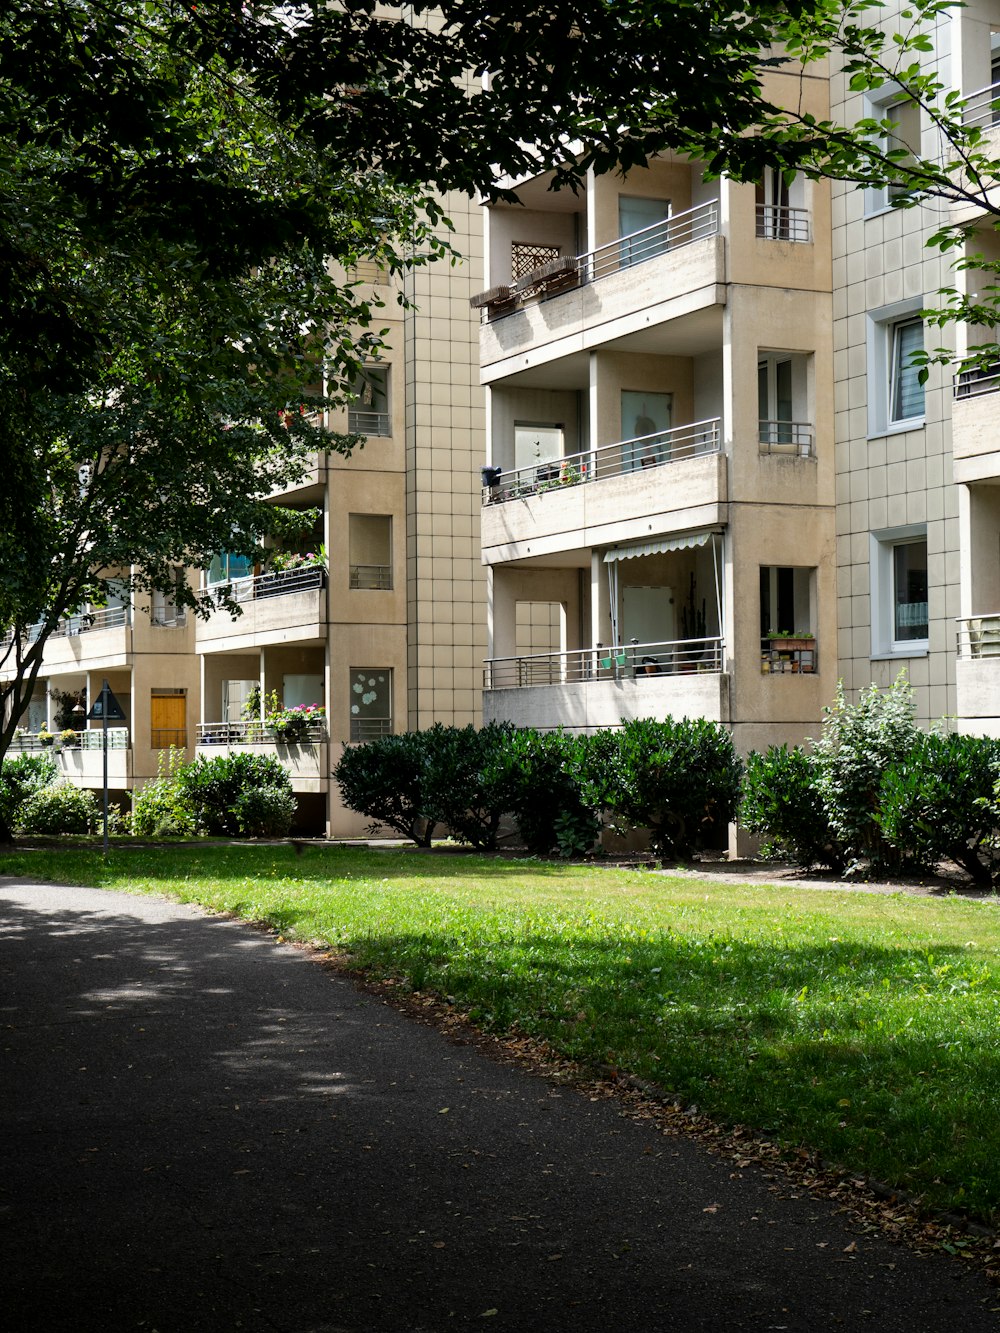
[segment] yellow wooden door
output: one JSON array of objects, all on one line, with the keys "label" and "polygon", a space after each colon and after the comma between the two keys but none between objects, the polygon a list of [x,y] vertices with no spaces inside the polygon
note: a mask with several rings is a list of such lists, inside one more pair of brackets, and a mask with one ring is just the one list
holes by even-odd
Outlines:
[{"label": "yellow wooden door", "polygon": [[187,744],[186,695],[151,695],[151,748],[167,748],[171,746],[185,747]]}]

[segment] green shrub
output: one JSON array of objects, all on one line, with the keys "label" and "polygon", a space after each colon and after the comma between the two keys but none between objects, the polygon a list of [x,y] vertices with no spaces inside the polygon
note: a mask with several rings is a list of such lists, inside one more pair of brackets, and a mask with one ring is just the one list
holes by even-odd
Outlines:
[{"label": "green shrub", "polygon": [[804,868],[821,863],[839,871],[844,867],[843,851],[833,835],[816,781],[817,772],[815,760],[800,747],[770,746],[765,753],[752,752],[747,756],[740,810],[740,822],[749,830],[764,835],[764,855],[782,855]]},{"label": "green shrub", "polygon": [[425,788],[431,745],[427,732],[410,732],[405,734],[387,736],[345,749],[332,775],[338,783],[345,806],[374,820],[369,830],[375,834],[385,825],[420,846],[429,846],[435,825],[427,816]]},{"label": "green shrub", "polygon": [[213,836],[237,837],[244,834],[237,805],[246,792],[265,787],[286,791],[293,800],[290,780],[286,770],[274,756],[237,752],[208,759],[200,757],[178,769],[177,777],[180,796],[184,808],[190,811],[197,831]]},{"label": "green shrub", "polygon": [[90,791],[76,787],[67,781],[58,782],[36,788],[26,799],[21,808],[18,824],[20,830],[28,834],[84,834],[96,831],[101,817],[95,797]]},{"label": "green shrub", "polygon": [[880,783],[888,766],[905,761],[922,735],[915,723],[913,692],[902,672],[891,687],[882,692],[873,684],[862,692],[857,703],[849,706],[840,681],[834,703],[824,710],[823,730],[813,749],[817,786],[832,834],[851,862],[865,861],[878,872],[901,870],[910,859],[906,850],[889,844],[878,821]]},{"label": "green shrub", "polygon": [[191,836],[196,830],[194,816],[186,801],[179,776],[184,764],[184,750],[172,746],[169,751],[160,753],[157,778],[136,792],[133,801],[130,823],[132,833],[139,837]]},{"label": "green shrub", "polygon": [[686,859],[716,840],[734,815],[739,795],[741,766],[728,731],[707,719],[637,719],[623,723],[621,729],[597,732],[587,740],[581,759],[582,795],[589,806],[607,808],[615,827],[624,832],[631,828],[649,828],[653,849],[667,858]]},{"label": "green shrub", "polygon": [[584,803],[580,789],[579,762],[583,739],[560,732],[542,733],[530,727],[511,731],[504,740],[504,757],[509,767],[511,811],[526,849],[537,855],[579,856],[591,850],[599,830],[599,821],[595,812]]},{"label": "green shrub", "polygon": [[291,828],[296,810],[296,802],[290,788],[278,786],[263,786],[244,789],[236,800],[234,809],[241,836],[270,838],[286,836]]},{"label": "green shrub", "polygon": [[513,809],[516,781],[508,747],[516,729],[510,723],[491,723],[478,730],[471,725],[464,728],[448,727],[437,724],[423,733],[428,752],[424,792],[427,816],[436,823],[446,825],[454,837],[482,850],[495,850],[501,817]]},{"label": "green shrub", "polygon": [[0,841],[6,840],[18,824],[24,802],[33,792],[55,782],[59,774],[59,767],[50,755],[23,754],[12,758],[5,759],[0,767]]},{"label": "green shrub", "polygon": [[961,865],[978,884],[993,885],[1000,877],[1000,808],[997,801],[997,782],[1000,775],[1000,741],[990,738],[933,733],[919,738],[908,754],[885,769],[880,782],[877,821],[884,837],[900,856],[930,868],[946,857]]}]

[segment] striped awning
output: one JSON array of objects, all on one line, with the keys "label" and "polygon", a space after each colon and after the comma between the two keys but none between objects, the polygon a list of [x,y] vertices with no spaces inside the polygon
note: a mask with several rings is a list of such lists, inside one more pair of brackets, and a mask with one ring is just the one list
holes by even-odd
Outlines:
[{"label": "striped awning", "polygon": [[604,554],[604,562],[609,564],[622,560],[695,548],[706,545],[721,529],[705,529],[679,535],[659,538],[648,542],[630,544],[608,550]]}]

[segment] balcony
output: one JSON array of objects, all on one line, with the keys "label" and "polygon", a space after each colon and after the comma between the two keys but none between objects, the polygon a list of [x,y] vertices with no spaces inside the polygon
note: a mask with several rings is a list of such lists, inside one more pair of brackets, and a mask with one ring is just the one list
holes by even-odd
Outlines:
[{"label": "balcony", "polygon": [[774,204],[758,203],[756,207],[756,236],[762,239],[779,240],[796,243],[808,243],[812,240],[809,210],[805,209]]},{"label": "balcony", "polygon": [[389,412],[354,408],[348,408],[348,432],[368,436],[391,437],[391,418]]},{"label": "balcony", "polygon": [[956,675],[957,715],[964,728],[987,735],[1000,736],[1000,612],[961,619],[957,623],[957,650]]},{"label": "balcony", "polygon": [[816,458],[814,427],[809,423],[779,420],[760,420],[758,430],[759,450],[762,455],[807,458]]},{"label": "balcony", "polygon": [[197,755],[206,758],[221,754],[246,751],[274,756],[288,770],[293,790],[303,792],[326,790],[326,777],[328,770],[328,734],[325,722],[309,723],[302,738],[294,741],[280,741],[259,721],[200,723],[197,728]]},{"label": "balcony", "polygon": [[197,645],[202,651],[232,651],[303,639],[319,639],[326,619],[325,593],[327,578],[326,570],[318,565],[236,579],[227,586],[233,599],[243,610],[243,615],[234,619],[222,608],[197,626]]},{"label": "balcony", "polygon": [[726,459],[722,452],[721,423],[717,418],[642,437],[623,441],[509,473],[484,468],[482,546],[487,563],[513,559],[532,554],[639,539],[642,534],[708,526],[725,521],[723,508],[727,497]]},{"label": "balcony", "polygon": [[1000,476],[1000,364],[976,367],[960,372],[955,381],[952,414],[952,436],[956,483],[968,483]]},{"label": "balcony", "polygon": [[352,564],[349,568],[349,587],[353,590],[374,590],[383,591],[392,589],[392,568],[388,565],[370,565]]},{"label": "balcony", "polygon": [[585,350],[606,341],[635,333],[647,338],[651,328],[725,303],[724,243],[720,234],[718,203],[713,200],[581,255],[555,258],[509,284],[497,286],[472,298],[471,305],[482,313],[481,362],[486,379],[523,369],[526,351],[539,363]]},{"label": "balcony", "polygon": [[576,730],[619,725],[623,719],[644,716],[699,716],[722,722],[728,721],[728,676],[724,673],[725,645],[719,637],[575,650],[568,652],[493,659],[484,664],[484,721],[503,720],[547,730],[560,726]]},{"label": "balcony", "polygon": [[[14,734],[8,753],[49,754],[54,758],[65,776],[87,788],[103,786],[104,761],[102,729],[90,729],[77,732],[77,741],[72,744],[63,743],[57,732],[54,740],[44,745],[35,734]],[[109,785],[118,788],[130,784],[132,772],[132,751],[128,727],[108,727],[107,732]]]},{"label": "balcony", "polygon": [[1000,83],[995,83],[967,95],[963,114],[963,121],[966,127],[978,129],[985,133],[1000,124]]}]

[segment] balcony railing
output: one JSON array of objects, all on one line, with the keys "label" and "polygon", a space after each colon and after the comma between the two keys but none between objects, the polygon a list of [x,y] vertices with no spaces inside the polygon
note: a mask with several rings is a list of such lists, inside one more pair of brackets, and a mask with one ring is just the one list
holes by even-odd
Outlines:
[{"label": "balcony railing", "polygon": [[968,95],[962,118],[967,127],[985,130],[1000,123],[1000,83],[995,83]]},{"label": "balcony railing", "polygon": [[373,740],[392,734],[393,728],[392,718],[368,718],[352,717],[350,723],[350,741],[355,742],[363,742]]},{"label": "balcony railing", "polygon": [[[231,722],[199,723],[197,727],[197,745],[221,744],[258,745],[275,745],[279,740],[273,729],[268,728],[266,723],[256,720],[242,720]],[[313,744],[327,740],[327,727],[323,721],[307,723],[300,738],[293,741],[286,737],[279,738],[282,744],[297,743]]]},{"label": "balcony railing", "polygon": [[267,573],[235,580],[217,587],[227,586],[234,601],[242,603],[323,588],[326,582],[326,570],[318,565],[310,567]]},{"label": "balcony railing", "polygon": [[568,256],[553,260],[511,283],[498,286],[471,298],[471,307],[480,309],[486,321],[510,313],[524,302],[556,295],[570,288],[587,284],[700,240],[717,235],[719,231],[719,211],[717,201],[711,200],[693,208],[578,256]]},{"label": "balcony railing", "polygon": [[390,565],[351,565],[349,569],[349,585],[350,589],[373,590],[392,590],[392,570]]},{"label": "balcony railing", "polygon": [[977,366],[961,372],[956,377],[954,387],[954,395],[956,399],[965,399],[995,392],[1000,388],[1000,362],[985,366]]},{"label": "balcony railing", "polygon": [[1000,613],[995,613],[966,618],[958,620],[957,641],[958,658],[965,660],[976,660],[987,657],[1000,659]]},{"label": "balcony railing", "polygon": [[599,645],[592,648],[562,652],[490,659],[484,665],[484,689],[519,688],[555,684],[569,684],[592,681],[631,679],[643,680],[663,675],[703,673],[719,673],[723,670],[724,642],[720,637],[633,644],[614,647]]},{"label": "balcony railing", "polygon": [[772,204],[758,203],[756,207],[756,234],[758,238],[804,243],[811,241],[810,216],[808,210]]},{"label": "balcony railing", "polygon": [[391,417],[389,412],[352,408],[348,408],[348,432],[376,436],[391,437]]},{"label": "balcony railing", "polygon": [[[74,613],[59,620],[49,635],[49,639],[72,638],[88,632],[128,626],[131,622],[131,609],[127,606],[115,606],[91,611]],[[33,643],[38,639],[44,624],[39,621],[28,627],[21,636],[25,642]],[[0,648],[11,647],[16,634],[9,630],[0,640]]]},{"label": "balcony railing", "polygon": [[153,626],[159,628],[165,628],[184,627],[187,622],[187,616],[185,608],[164,607],[160,609],[153,609],[150,619]]},{"label": "balcony railing", "polygon": [[813,426],[808,423],[785,421],[761,420],[759,424],[759,440],[760,452],[764,454],[791,455],[802,457],[815,457],[815,442]]},{"label": "balcony railing", "polygon": [[627,440],[505,473],[499,468],[483,469],[483,504],[497,503],[560,488],[584,484],[620,475],[647,470],[685,459],[718,453],[721,448],[721,419],[715,418]]},{"label": "balcony railing", "polygon": [[[67,743],[62,741],[59,732],[54,733],[54,739],[43,745],[36,734],[15,734],[11,742],[10,751],[29,752],[37,752],[54,749],[79,749],[89,751],[100,751],[103,746],[103,730],[99,728],[77,732],[77,741]],[[129,729],[125,727],[108,727],[107,732],[109,750],[120,750],[130,748]]]}]

